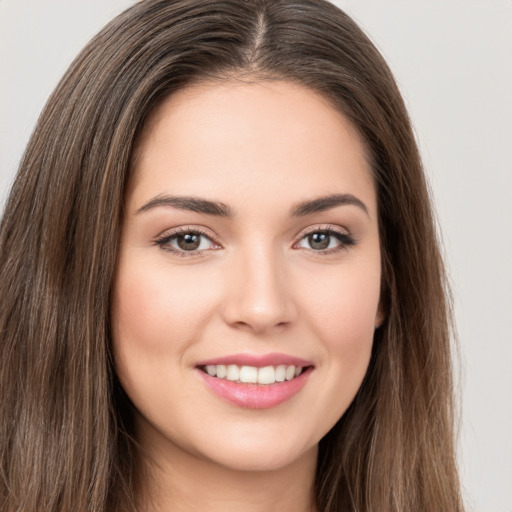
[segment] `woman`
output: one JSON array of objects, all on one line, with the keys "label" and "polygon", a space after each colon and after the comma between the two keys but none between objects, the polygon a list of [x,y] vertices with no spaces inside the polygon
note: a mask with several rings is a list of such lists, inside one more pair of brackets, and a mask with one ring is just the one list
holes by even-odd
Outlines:
[{"label": "woman", "polygon": [[0,277],[4,292],[1,304],[1,509],[30,511],[105,510],[287,510],[348,511],[462,510],[453,447],[449,324],[444,277],[425,180],[407,113],[389,70],[372,44],[346,15],[325,1],[142,1],[111,22],[79,55],[48,102],[26,151],[3,218],[0,239]]}]

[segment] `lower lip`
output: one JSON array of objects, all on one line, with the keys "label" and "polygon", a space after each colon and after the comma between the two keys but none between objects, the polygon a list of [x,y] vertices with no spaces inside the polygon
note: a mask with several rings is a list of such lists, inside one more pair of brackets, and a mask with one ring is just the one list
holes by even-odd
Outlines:
[{"label": "lower lip", "polygon": [[265,409],[274,407],[290,399],[301,391],[310,375],[312,368],[308,368],[297,377],[291,380],[268,385],[246,384],[213,377],[202,371],[203,370],[196,369],[200,376],[213,393],[239,407],[251,409]]}]

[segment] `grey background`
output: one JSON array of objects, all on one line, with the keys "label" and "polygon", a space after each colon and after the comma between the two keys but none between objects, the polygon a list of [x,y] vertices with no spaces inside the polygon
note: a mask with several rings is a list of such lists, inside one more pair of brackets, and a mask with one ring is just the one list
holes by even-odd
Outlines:
[{"label": "grey background", "polygon": [[[435,197],[455,299],[455,310],[460,342],[460,401],[462,405],[460,443],[460,466],[469,511],[478,512],[512,512],[512,75],[512,0],[340,0],[335,3],[352,14],[368,33],[387,59],[398,80],[410,110]],[[0,205],[1,209],[27,140],[45,100],[72,59],[101,26],[134,1],[126,0],[0,0]]]}]

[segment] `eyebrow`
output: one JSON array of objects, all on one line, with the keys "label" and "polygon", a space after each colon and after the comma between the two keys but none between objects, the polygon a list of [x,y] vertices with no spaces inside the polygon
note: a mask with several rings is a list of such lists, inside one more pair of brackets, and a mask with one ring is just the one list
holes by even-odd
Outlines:
[{"label": "eyebrow", "polygon": [[350,205],[356,206],[363,210],[368,216],[369,214],[368,209],[362,201],[356,197],[350,194],[334,194],[298,203],[292,210],[292,216],[300,217],[332,209],[339,206]]},{"label": "eyebrow", "polygon": [[[226,217],[232,217],[233,213],[230,207],[221,202],[207,200],[202,198],[182,196],[164,196],[160,195],[152,199],[139,208],[136,213],[139,214],[158,207],[171,207],[177,209],[217,216]],[[350,194],[333,194],[298,203],[292,208],[291,215],[295,217],[300,217],[329,210],[339,206],[350,205],[356,206],[362,209],[368,216],[368,210],[365,204],[358,198]]]},{"label": "eyebrow", "polygon": [[228,217],[232,217],[232,211],[228,206],[221,202],[212,201],[196,197],[174,196],[157,196],[146,203],[136,211],[137,214],[145,212],[157,207],[170,207],[181,210],[185,210],[200,213],[217,216]]}]

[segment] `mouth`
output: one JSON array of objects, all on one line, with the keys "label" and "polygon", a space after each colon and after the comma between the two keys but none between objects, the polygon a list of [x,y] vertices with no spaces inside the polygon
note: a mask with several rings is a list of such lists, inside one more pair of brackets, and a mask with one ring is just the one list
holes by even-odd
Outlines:
[{"label": "mouth", "polygon": [[274,366],[271,365],[260,367],[246,365],[226,364],[209,364],[197,367],[205,373],[212,377],[242,384],[248,384],[271,385],[293,380],[298,377],[304,372],[312,366],[286,365],[282,364]]},{"label": "mouth", "polygon": [[315,367],[312,362],[285,354],[274,354],[261,355],[236,354],[198,362],[195,368],[197,374],[213,394],[237,407],[252,409],[268,409],[279,405],[290,400],[301,392],[309,379]]}]

